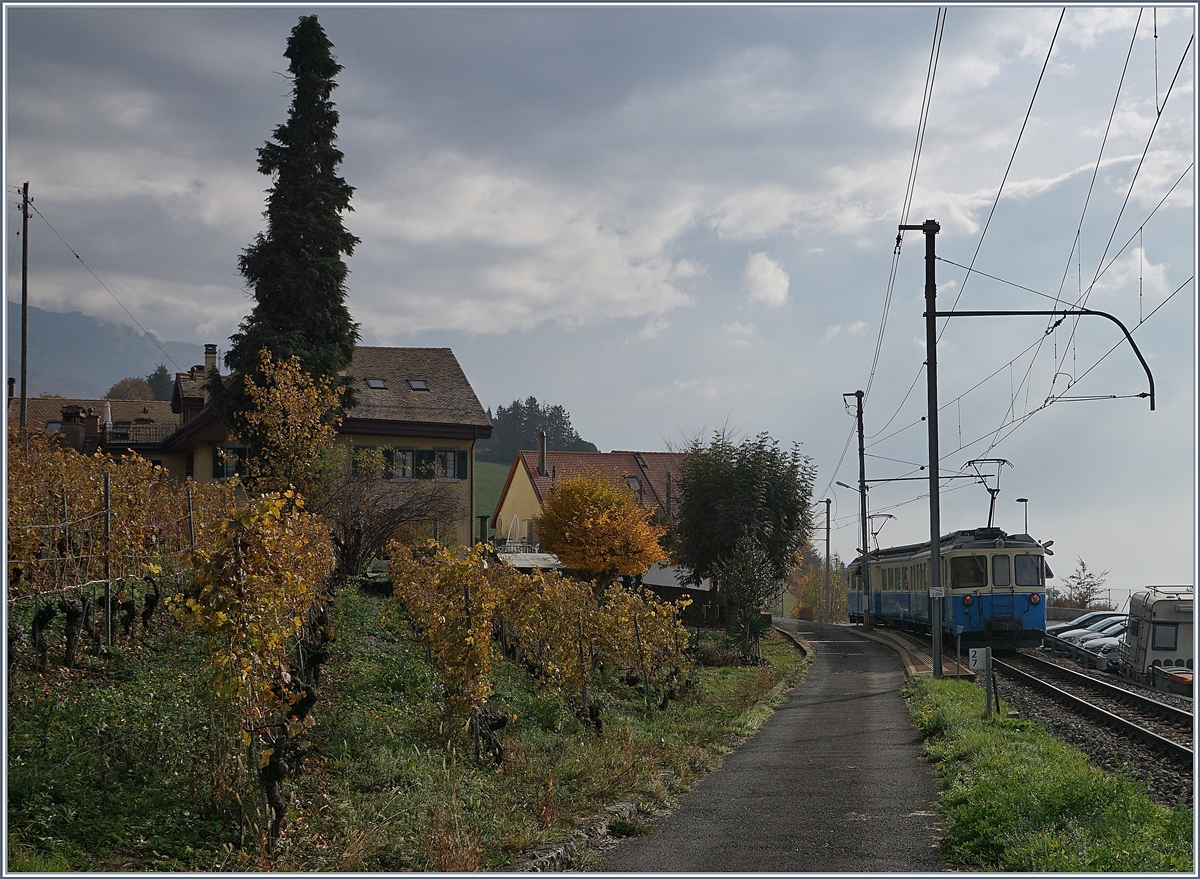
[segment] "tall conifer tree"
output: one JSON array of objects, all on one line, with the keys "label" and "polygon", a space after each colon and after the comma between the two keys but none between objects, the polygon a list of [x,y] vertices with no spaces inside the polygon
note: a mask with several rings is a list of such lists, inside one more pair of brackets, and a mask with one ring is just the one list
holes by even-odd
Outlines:
[{"label": "tall conifer tree", "polygon": [[[224,361],[234,371],[258,376],[259,351],[266,348],[279,360],[298,355],[304,371],[315,378],[334,377],[350,363],[359,332],[345,304],[347,268],[342,256],[351,254],[359,240],[344,227],[342,213],[349,210],[353,188],[336,172],[344,156],[336,146],[336,127],[340,117],[330,99],[336,74],[343,69],[331,54],[332,45],[315,15],[302,17],[292,31],[286,49],[292,83],[292,101],[287,121],[276,128],[271,139],[259,151],[258,171],[273,178],[267,201],[267,228],[240,254],[239,270],[253,288],[256,304],[233,337]],[[246,402],[236,389],[229,393],[213,385],[216,401],[238,427]]]}]

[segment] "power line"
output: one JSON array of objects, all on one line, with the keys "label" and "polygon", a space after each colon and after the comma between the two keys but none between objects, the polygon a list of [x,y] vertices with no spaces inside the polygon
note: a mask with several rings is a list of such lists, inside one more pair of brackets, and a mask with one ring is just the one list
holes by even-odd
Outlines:
[{"label": "power line", "polygon": [[[971,263],[972,268],[978,255],[994,214],[1020,144],[1049,61],[1065,12],[1065,6],[1062,11],[1044,63],[1032,96],[1023,122],[999,188],[973,255]],[[901,403],[880,432],[887,427],[901,410],[920,377],[922,366]],[[953,311],[960,299],[966,284],[973,269],[968,266],[968,273],[964,282],[960,287],[955,301],[950,310]],[[897,247],[893,257],[893,267],[892,271],[894,279],[901,237],[897,236]],[[937,339],[939,343],[948,323],[948,318],[938,335]],[[872,379],[874,374],[874,364],[872,370]],[[847,449],[850,444],[847,440]],[[842,455],[844,460],[845,450]],[[876,356],[878,359],[878,349]]]},{"label": "power line", "polygon": [[[1139,327],[1178,293],[1193,281],[1194,276],[1188,278],[1185,282],[1168,296],[1149,314],[1135,325],[1131,333]],[[1098,359],[1094,364],[1073,380],[1072,386],[1080,381],[1105,359],[1121,346],[1121,341],[1117,341],[1119,342]]]},{"label": "power line", "polygon": [[[1162,107],[1155,119],[1136,170],[1132,178],[1108,241],[1097,265],[1097,272],[1089,286],[1077,303],[1086,306],[1087,301],[1102,273],[1101,268],[1108,253],[1137,181],[1157,129],[1162,113],[1165,108],[1183,65],[1187,58],[1194,40],[1194,32],[1190,37],[1170,85],[1163,99]],[[1073,323],[1071,332],[1067,345],[1069,346],[1074,339],[1079,322],[1078,317]],[[1054,378],[1052,376],[1051,391],[1053,391]],[[1064,361],[1060,360],[1058,366],[1060,367]]]},{"label": "power line", "polygon": [[1071,260],[1080,244],[1082,226],[1088,210],[1104,151],[1118,104],[1120,96],[1134,46],[1136,42],[1137,32],[1143,10],[1139,10],[1139,15],[1133,31],[1129,48],[1117,87],[1112,106],[1089,186],[1080,218],[1077,224],[1077,231],[1068,257],[1059,289],[1060,295],[1070,270]]},{"label": "power line", "polygon": [[[1023,122],[999,188],[981,234],[971,261],[971,268],[975,263],[990,225],[1021,142],[1049,62],[1066,10],[1065,6],[1061,13],[1044,62],[1040,73]],[[950,311],[955,309],[969,280],[972,269],[968,268],[968,274],[960,288]],[[937,337],[937,342],[941,339],[949,320],[948,317]]]},{"label": "power line", "polygon": [[[932,93],[948,9],[939,7],[935,20],[934,32],[923,95],[922,105],[906,189],[901,211],[902,223],[907,222],[916,181],[931,104]],[[898,234],[889,273],[881,318],[874,355],[864,393],[864,401],[870,393],[878,364],[898,268],[902,237]],[[829,480],[821,494],[828,495],[844,461],[856,432],[856,427],[851,427],[836,465],[833,469]]]},{"label": "power line", "polygon": [[[1038,348],[1030,362],[1018,390],[1025,389],[1038,354],[1049,330],[1040,336],[1037,341],[1027,347],[1011,360],[958,396],[939,407],[939,412],[954,403],[959,401],[1005,369],[1010,367],[1032,349]],[[1135,231],[1098,275],[1097,280],[1102,277],[1116,262],[1128,246],[1138,235],[1140,231],[1165,203],[1172,193],[1194,167],[1194,163],[1190,163],[1187,167],[1171,186],[1167,192],[1144,219],[1138,231]],[[1046,298],[1056,298],[1028,287],[994,276],[990,275],[978,270],[974,270],[975,274],[983,275],[999,282],[1019,288]],[[920,423],[920,419],[879,440],[870,447],[877,445]],[[942,261],[960,268],[967,269],[969,268],[944,257],[937,257]],[[1066,317],[1058,319],[1060,324]],[[1079,380],[1073,379],[1072,385]],[[997,430],[1004,429],[1002,424]],[[1138,326],[1140,326],[1143,321],[1139,321]]]},{"label": "power line", "polygon": [[179,366],[161,345],[155,336],[147,331],[119,299],[95,273],[82,258],[65,240],[30,200],[30,206],[63,244],[97,282],[107,292],[144,334],[152,340],[155,345],[174,366],[177,372],[183,371]]}]

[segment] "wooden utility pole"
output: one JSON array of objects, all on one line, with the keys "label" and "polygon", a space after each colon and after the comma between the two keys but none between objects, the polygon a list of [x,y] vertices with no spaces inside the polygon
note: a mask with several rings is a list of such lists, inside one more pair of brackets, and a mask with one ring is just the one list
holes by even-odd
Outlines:
[{"label": "wooden utility pole", "polygon": [[27,407],[28,403],[27,380],[28,294],[28,242],[29,198],[29,182],[25,181],[22,191],[22,281],[21,285],[22,297],[21,320],[21,360],[19,426],[22,437],[27,436]]}]

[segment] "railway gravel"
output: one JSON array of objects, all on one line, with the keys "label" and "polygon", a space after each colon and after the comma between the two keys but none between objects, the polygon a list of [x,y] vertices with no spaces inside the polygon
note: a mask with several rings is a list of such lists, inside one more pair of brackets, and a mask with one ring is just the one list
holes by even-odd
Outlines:
[{"label": "railway gravel", "polygon": [[1057,655],[1048,650],[1018,650],[1018,655],[1027,653],[1040,659],[1086,675],[1141,695],[1146,695],[1183,710],[1192,711],[1194,706],[1193,698],[1165,692],[1127,682],[1111,673],[1085,668],[1067,657]]},{"label": "railway gravel", "polygon": [[1111,772],[1123,774],[1144,785],[1153,800],[1167,806],[1184,805],[1191,808],[1193,804],[1194,776],[1193,767],[1181,765],[1178,761],[1167,759],[1151,747],[1132,740],[1097,721],[1067,711],[1050,696],[997,675],[996,680],[1000,697],[1024,719],[1039,723],[1052,735],[1082,750],[1094,764]]}]

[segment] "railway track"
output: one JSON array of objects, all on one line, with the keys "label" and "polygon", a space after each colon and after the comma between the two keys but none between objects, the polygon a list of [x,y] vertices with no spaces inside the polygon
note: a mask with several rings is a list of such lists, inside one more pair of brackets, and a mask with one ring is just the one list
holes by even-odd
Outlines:
[{"label": "railway track", "polygon": [[1108,682],[1102,678],[1047,660],[1032,653],[1021,652],[1009,659],[1015,659],[1018,667],[1024,665],[1034,670],[1039,676],[1052,677],[1063,682],[1065,688],[1070,689],[1078,687],[1125,705],[1141,714],[1159,719],[1178,729],[1192,731],[1195,717],[1191,709],[1184,710],[1151,695],[1152,691],[1139,692],[1135,689]]},{"label": "railway track", "polygon": [[994,669],[1012,681],[1040,691],[1074,712],[1091,718],[1174,759],[1191,765],[1193,757],[1192,742],[1193,718],[1191,713],[1166,704],[1024,654],[1002,659],[993,658]]}]

